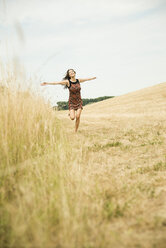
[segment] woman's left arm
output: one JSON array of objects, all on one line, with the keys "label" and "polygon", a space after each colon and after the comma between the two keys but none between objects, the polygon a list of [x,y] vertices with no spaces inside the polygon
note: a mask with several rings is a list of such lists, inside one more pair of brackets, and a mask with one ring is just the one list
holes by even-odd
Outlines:
[{"label": "woman's left arm", "polygon": [[93,80],[97,78],[95,77],[91,78],[81,79],[78,79],[80,83],[87,81]]}]

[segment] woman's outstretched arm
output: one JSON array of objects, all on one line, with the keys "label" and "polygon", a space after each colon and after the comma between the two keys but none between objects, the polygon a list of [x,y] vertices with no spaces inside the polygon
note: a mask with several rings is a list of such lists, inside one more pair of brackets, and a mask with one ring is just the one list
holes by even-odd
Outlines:
[{"label": "woman's outstretched arm", "polygon": [[57,84],[64,85],[68,85],[68,80],[62,80],[64,81],[54,82],[44,82],[40,84],[41,86],[52,85],[59,85]]},{"label": "woman's outstretched arm", "polygon": [[95,77],[91,78],[81,79],[78,79],[80,83],[87,81],[93,80],[97,78]]}]

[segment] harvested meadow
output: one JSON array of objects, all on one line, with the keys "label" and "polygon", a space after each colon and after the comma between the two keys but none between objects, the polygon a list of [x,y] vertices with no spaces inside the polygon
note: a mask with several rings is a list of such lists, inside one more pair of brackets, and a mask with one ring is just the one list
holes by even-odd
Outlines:
[{"label": "harvested meadow", "polygon": [[[70,145],[73,155],[76,154],[82,175],[83,186],[82,190],[89,196],[89,215],[92,210],[94,221],[91,232],[93,235],[89,238],[92,245],[88,247],[165,247],[166,241],[165,236],[166,232],[166,138],[166,83],[162,83],[157,85],[124,95],[93,104],[84,107],[82,113],[80,126],[77,135],[73,135],[74,122],[70,121],[67,117],[67,111],[58,112],[59,118],[63,120],[64,126],[69,138]],[[92,237],[96,231],[94,241]],[[83,200],[83,205],[87,203]]]},{"label": "harvested meadow", "polygon": [[1,163],[0,176],[0,247],[31,247],[50,248],[54,247],[63,248],[118,248],[125,247],[164,248],[166,241],[166,136],[166,82],[151,87],[93,104],[85,106],[82,113],[80,126],[78,132],[74,134],[74,121],[69,120],[68,111],[54,111],[42,101],[29,93],[23,94],[11,93],[10,89],[1,91],[0,104],[0,126],[1,130],[0,147],[1,151],[0,156]]}]

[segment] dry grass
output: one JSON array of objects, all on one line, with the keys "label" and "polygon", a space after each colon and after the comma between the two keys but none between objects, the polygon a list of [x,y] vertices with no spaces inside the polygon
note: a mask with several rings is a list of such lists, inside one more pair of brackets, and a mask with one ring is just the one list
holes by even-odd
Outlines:
[{"label": "dry grass", "polygon": [[147,248],[154,247],[165,247],[166,240],[165,236],[166,226],[166,193],[165,184],[166,169],[165,134],[166,124],[165,119],[166,114],[164,89],[166,91],[166,84],[162,83],[153,87],[84,107],[81,118],[81,122],[78,133],[74,135],[74,123],[68,119],[67,111],[54,112],[38,98],[36,98],[30,94],[11,94],[11,90],[1,94],[0,114],[1,136],[0,144],[2,164],[1,168],[0,197],[0,247],[47,247],[78,248],[143,247]]}]

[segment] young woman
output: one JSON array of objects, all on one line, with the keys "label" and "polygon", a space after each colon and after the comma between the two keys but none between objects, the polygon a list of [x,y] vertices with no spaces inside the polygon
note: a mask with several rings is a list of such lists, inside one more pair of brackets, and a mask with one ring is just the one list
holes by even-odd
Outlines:
[{"label": "young woman", "polygon": [[83,79],[75,79],[76,73],[73,69],[68,69],[64,78],[63,77],[63,81],[57,82],[44,82],[40,85],[42,86],[49,85],[56,85],[60,84],[65,86],[64,87],[69,89],[69,99],[68,103],[69,109],[69,115],[71,120],[74,120],[76,116],[75,128],[75,132],[77,132],[79,126],[81,113],[82,109],[83,109],[81,95],[80,93],[81,89],[80,83],[91,80],[96,79],[96,77]]}]

